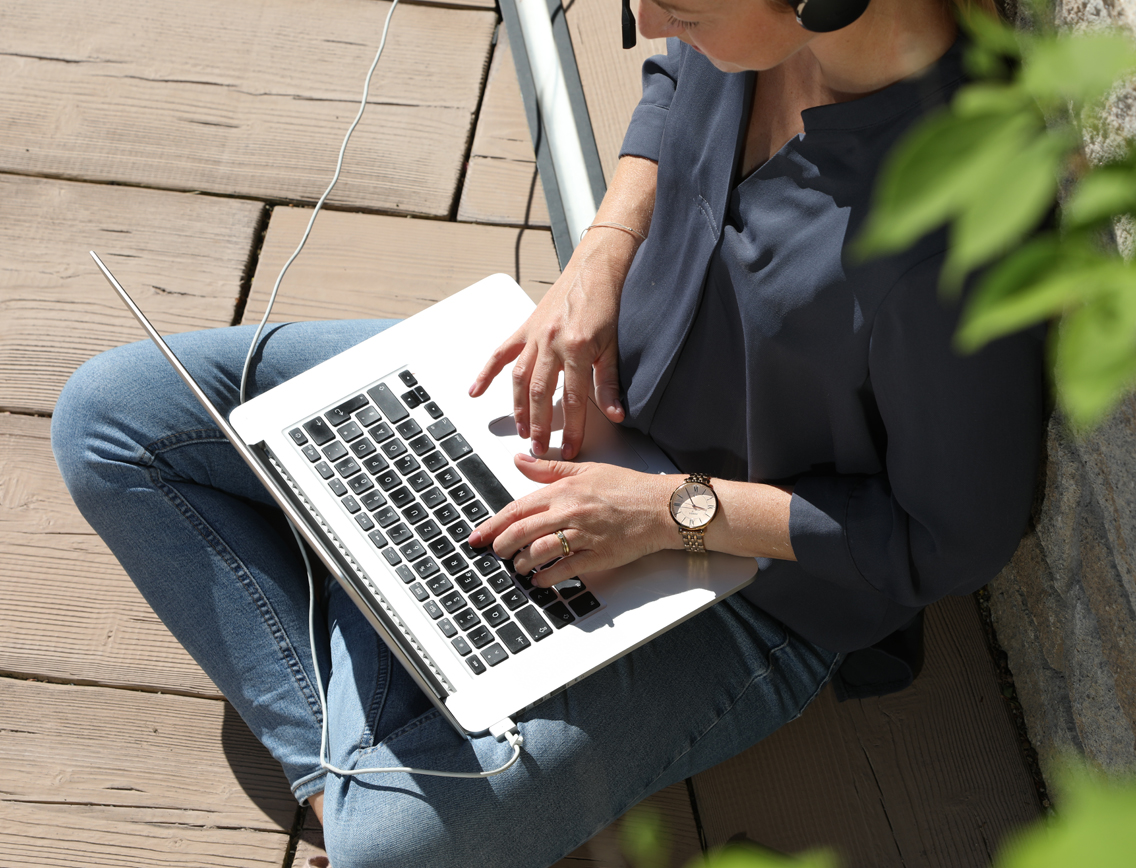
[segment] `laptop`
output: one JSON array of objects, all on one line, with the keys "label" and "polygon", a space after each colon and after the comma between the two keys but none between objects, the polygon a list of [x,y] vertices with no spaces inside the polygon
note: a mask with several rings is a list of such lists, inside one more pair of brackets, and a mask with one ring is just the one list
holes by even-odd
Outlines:
[{"label": "laptop", "polygon": [[[585,574],[550,589],[537,588],[490,551],[474,551],[465,541],[474,526],[512,501],[541,487],[515,469],[513,455],[529,448],[515,433],[510,377],[500,375],[482,397],[470,398],[466,390],[482,363],[535,309],[532,300],[508,275],[493,275],[239,406],[225,420],[93,250],[100,270],[311,547],[424,692],[457,730],[477,735],[491,730],[748,584],[758,571],[755,559],[716,553],[658,552],[616,569]],[[649,473],[678,472],[650,438],[613,424],[589,401],[584,442],[577,460],[614,464]],[[558,409],[549,458],[557,456],[562,415]]]}]

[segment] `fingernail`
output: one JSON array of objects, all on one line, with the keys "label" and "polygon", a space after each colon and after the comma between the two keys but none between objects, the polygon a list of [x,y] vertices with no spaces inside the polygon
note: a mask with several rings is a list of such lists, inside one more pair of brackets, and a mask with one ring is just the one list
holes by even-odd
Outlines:
[{"label": "fingernail", "polygon": [[564,445],[561,450],[561,455],[564,460],[571,460],[575,454],[575,450],[573,446],[569,445]]},{"label": "fingernail", "polygon": [[528,430],[526,426],[518,422],[516,427],[518,436],[523,439],[528,439]]},{"label": "fingernail", "polygon": [[518,460],[528,463],[535,463],[537,459],[531,455],[527,453],[518,453],[517,456]]},{"label": "fingernail", "polygon": [[544,453],[545,449],[537,441],[533,440],[531,443],[531,449],[533,454],[538,456]]},{"label": "fingernail", "polygon": [[478,530],[474,530],[467,539],[467,541],[470,546],[475,548],[481,546],[483,542],[483,538],[481,534]]}]

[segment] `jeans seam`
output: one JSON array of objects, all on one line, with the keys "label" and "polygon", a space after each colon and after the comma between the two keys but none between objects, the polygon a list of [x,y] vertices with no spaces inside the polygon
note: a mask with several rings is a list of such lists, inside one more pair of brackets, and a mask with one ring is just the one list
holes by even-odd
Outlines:
[{"label": "jeans seam", "polygon": [[276,643],[280,653],[317,724],[322,725],[322,712],[310,682],[286,633],[251,573],[214,530],[169,483],[162,478],[161,472],[152,464],[157,452],[194,442],[203,442],[204,437],[185,438],[176,434],[176,442],[170,442],[175,438],[167,437],[154,443],[170,443],[155,451],[147,450],[152,459],[144,466],[151,483],[183,517],[220,559],[249,596]]}]

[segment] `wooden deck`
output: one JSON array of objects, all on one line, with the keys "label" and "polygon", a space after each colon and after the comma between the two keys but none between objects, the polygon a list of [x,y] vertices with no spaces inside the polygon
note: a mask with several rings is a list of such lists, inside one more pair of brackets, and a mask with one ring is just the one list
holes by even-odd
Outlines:
[{"label": "wooden deck", "polygon": [[[319,852],[318,826],[292,800],[282,774],[206,677],[167,632],[72,505],[55,470],[49,446],[50,415],[59,390],[78,364],[103,349],[140,338],[138,328],[93,269],[85,251],[97,248],[162,330],[179,331],[253,320],[331,171],[388,7],[382,0],[273,0],[168,4],[128,0],[83,5],[62,0],[0,0],[0,866],[289,866]],[[372,104],[349,149],[344,178],[282,289],[276,319],[405,316],[495,270],[512,274],[538,298],[559,273],[513,66],[492,0],[441,0],[400,5],[372,93]],[[674,864],[740,834],[785,852],[823,844],[838,847],[847,866],[981,866],[1006,830],[1038,815],[1036,797],[997,685],[972,599],[951,599],[930,609],[927,670],[911,690],[879,700],[835,704],[829,691],[798,721],[762,745],[651,799],[672,826]],[[621,53],[615,0],[571,0],[567,17],[605,169],[610,177],[624,126],[637,97],[639,63],[651,47]],[[619,864],[616,829],[609,829],[559,863],[564,868]]]}]

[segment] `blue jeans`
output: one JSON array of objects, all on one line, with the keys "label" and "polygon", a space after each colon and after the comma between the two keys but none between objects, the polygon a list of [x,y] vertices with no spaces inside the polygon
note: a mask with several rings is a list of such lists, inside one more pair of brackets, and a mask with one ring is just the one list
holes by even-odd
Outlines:
[{"label": "blue jeans", "polygon": [[[76,371],[54,411],[52,436],[57,462],[79,509],[112,550],[156,612],[228,698],[257,737],[280,762],[299,801],[323,790],[325,835],[333,866],[421,865],[501,868],[550,865],[647,795],[725,760],[799,715],[826,682],[840,657],[800,638],[739,596],[726,600],[520,716],[525,745],[521,760],[507,772],[481,781],[393,774],[343,778],[323,772],[319,760],[321,714],[309,650],[306,575],[293,540],[271,500],[156,349],[147,341],[101,354]],[[340,767],[403,766],[471,771],[500,767],[512,753],[507,743],[456,733],[411,681],[337,585],[328,580],[315,639],[328,695],[330,761]],[[249,392],[261,392],[384,329],[390,321],[279,324],[265,332]],[[252,329],[235,328],[173,336],[169,343],[225,414],[237,404],[240,370]]]}]

